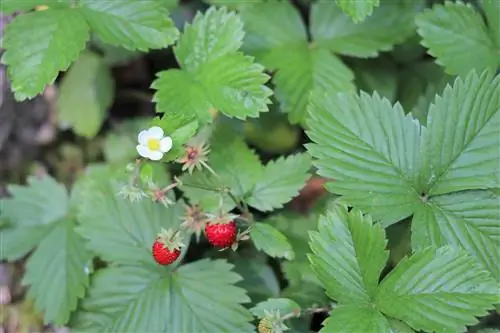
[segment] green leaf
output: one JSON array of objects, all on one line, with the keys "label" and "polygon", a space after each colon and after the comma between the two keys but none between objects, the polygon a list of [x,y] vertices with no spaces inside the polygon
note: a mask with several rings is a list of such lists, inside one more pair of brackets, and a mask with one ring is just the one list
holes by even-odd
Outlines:
[{"label": "green leaf", "polygon": [[26,226],[28,227],[20,226],[10,226],[0,229],[0,238],[2,241],[2,246],[0,246],[0,259],[5,260],[12,261],[12,262],[20,259],[24,256],[40,243],[50,228],[50,225]]},{"label": "green leaf", "polygon": [[[147,198],[133,203],[117,195],[120,189],[120,183],[113,179],[112,172],[109,168],[105,168],[99,173],[88,175],[86,180],[81,189],[78,215],[80,224],[77,230],[88,242],[88,247],[102,259],[109,262],[122,264],[141,263],[148,265],[156,266],[151,254],[151,247],[161,227],[166,229],[178,227],[181,221],[180,217],[184,212],[184,204],[180,202],[166,208],[162,205],[158,204]],[[185,236],[185,241],[189,240]]]},{"label": "green leaf", "polygon": [[281,257],[285,258],[289,260],[293,260],[294,256],[294,252],[292,247],[285,236],[279,231],[270,225],[263,223],[254,223],[251,228],[250,236],[256,248],[263,251],[272,257]]},{"label": "green leaf", "polygon": [[78,299],[83,297],[89,282],[87,266],[91,257],[85,248],[84,241],[75,231],[75,223],[69,219],[64,219],[49,229],[45,229],[46,233],[33,254],[28,260],[26,266],[26,273],[22,281],[23,285],[29,286],[27,297],[35,300],[35,308],[44,314],[44,320],[46,324],[51,323],[61,326],[68,322],[71,312],[76,309]]},{"label": "green leaf", "polygon": [[418,198],[419,181],[420,125],[410,116],[405,116],[402,107],[398,104],[393,106],[386,100],[379,97],[376,93],[371,96],[361,91],[360,96],[350,93],[333,94],[315,93],[311,99],[307,134],[315,144],[308,144],[307,149],[316,160],[313,164],[317,167],[319,174],[334,181],[327,184],[327,189],[334,193],[341,194],[346,202],[370,214],[385,225],[389,225],[411,215],[416,204],[420,202]]},{"label": "green leaf", "polygon": [[371,218],[367,215],[363,216],[360,211],[354,210],[348,213],[346,207],[336,206],[319,218],[318,232],[310,232],[310,244],[313,254],[308,256],[312,267],[324,286],[328,296],[344,305],[356,304],[360,306],[369,304],[377,289],[379,277],[388,260],[388,251],[385,251],[386,244],[384,228],[379,224],[373,225]]},{"label": "green leaf", "polygon": [[231,192],[238,198],[242,199],[253,187],[261,177],[263,170],[261,163],[257,154],[246,145],[241,136],[226,132],[227,131],[220,127],[214,135],[212,142],[211,152],[209,156],[209,165],[218,173],[221,183],[231,189]]},{"label": "green leaf", "polygon": [[413,218],[412,227],[412,244],[414,249],[421,249],[431,245],[435,246],[450,245],[461,246],[481,264],[483,268],[489,270],[496,279],[500,281],[500,270],[498,266],[500,259],[500,226],[498,222],[500,205],[500,196],[489,191],[464,191],[447,195],[432,197],[417,209]]},{"label": "green leaf", "polygon": [[364,1],[352,0],[338,0],[336,1],[340,8],[352,18],[354,22],[358,23],[362,21],[373,13],[374,8],[380,6],[379,0],[368,0]]},{"label": "green leaf", "polygon": [[475,325],[478,321],[475,317],[485,316],[488,309],[493,308],[493,304],[498,301],[498,286],[487,271],[482,270],[471,257],[452,247],[428,248],[401,261],[396,268],[389,273],[381,283],[375,299],[377,308],[387,315],[404,321],[410,325],[413,329],[431,332],[460,332],[465,331],[465,325]]},{"label": "green leaf", "polygon": [[500,3],[495,0],[480,0],[487,20],[488,30],[490,34],[492,40],[496,46],[497,50],[500,49]]},{"label": "green leaf", "polygon": [[261,4],[245,8],[241,14],[245,24],[246,35],[245,40],[245,50],[254,56],[268,68],[277,71],[273,79],[277,92],[276,96],[280,102],[282,110],[289,113],[290,120],[294,123],[303,122],[306,114],[306,108],[311,90],[315,88],[324,88],[331,87],[339,91],[346,91],[355,89],[352,83],[353,74],[348,67],[343,64],[341,60],[325,49],[321,49],[308,45],[305,28],[298,11],[288,2],[274,2],[265,4]]},{"label": "green leaf", "polygon": [[196,171],[191,175],[188,173],[184,173],[180,178],[181,183],[180,188],[182,189],[184,196],[188,198],[191,205],[198,205],[206,211],[213,212],[217,211],[222,199],[222,205],[221,209],[227,212],[235,208],[235,204],[231,198],[227,194],[222,191],[222,185],[219,179],[215,177],[207,171]]},{"label": "green leaf", "polygon": [[67,6],[69,0],[21,0],[23,1],[15,0],[2,0],[1,6],[1,10],[3,14],[11,14],[17,11],[24,11],[32,9],[38,6],[47,5],[51,7],[58,7]]},{"label": "green leaf", "polygon": [[441,96],[437,96],[434,104],[430,107],[427,126],[428,130],[423,133],[424,163],[427,174],[426,188],[429,194],[435,195],[470,189],[480,189],[500,187],[500,175],[498,162],[500,158],[500,152],[498,148],[500,144],[500,76],[493,78],[491,73],[485,72],[481,76],[472,71],[465,79],[457,78],[452,87],[448,86]]},{"label": "green leaf", "polygon": [[211,62],[226,55],[236,53],[241,46],[244,35],[243,24],[239,16],[233,12],[228,11],[225,7],[219,9],[212,7],[204,13],[198,12],[191,24],[186,24],[182,35],[174,49],[176,57],[181,66],[189,72],[196,72],[201,65]]},{"label": "green leaf", "polygon": [[50,224],[62,218],[68,213],[69,203],[67,190],[53,178],[49,176],[45,176],[41,179],[32,176],[28,177],[26,186],[10,185],[7,189],[13,197],[1,199],[2,204],[3,216],[16,226],[23,227],[46,225]]},{"label": "green leaf", "polygon": [[447,75],[443,75],[440,79],[435,82],[429,82],[427,86],[423,92],[418,98],[411,112],[414,118],[418,119],[421,125],[427,126],[427,118],[429,109],[435,99],[436,95],[441,95],[443,91],[446,86],[450,81],[451,77]]},{"label": "green leaf", "polygon": [[265,317],[266,311],[271,313],[274,311],[278,310],[281,315],[285,315],[293,313],[295,314],[299,314],[301,309],[299,305],[294,301],[290,299],[284,298],[270,298],[267,300],[259,303],[250,310],[256,317],[261,318]]},{"label": "green leaf", "polygon": [[286,158],[282,157],[274,161],[269,162],[264,168],[264,171],[255,186],[254,186],[250,195],[245,201],[251,206],[261,211],[270,211],[277,208],[282,208],[284,204],[288,202],[299,193],[299,190],[303,188],[306,182],[310,176],[308,172],[311,167],[311,160],[308,154],[303,153],[290,156]]},{"label": "green leaf", "polygon": [[268,259],[266,255],[262,254],[262,256],[255,256],[255,252],[251,251],[251,256],[240,256],[235,260],[233,262],[235,266],[234,271],[243,277],[242,281],[238,282],[236,285],[246,290],[253,303],[254,302],[263,301],[271,297],[278,297],[280,294],[280,285],[276,275],[271,266],[267,262]]},{"label": "green leaf", "polygon": [[354,71],[356,75],[356,84],[359,89],[369,93],[378,92],[383,97],[387,99],[392,103],[396,101],[396,97],[398,85],[398,69],[395,63],[384,58],[379,58],[375,59],[363,60],[354,63]]},{"label": "green leaf", "polygon": [[204,87],[198,82],[188,73],[184,71],[176,69],[168,70],[157,73],[158,78],[152,83],[151,87],[157,91],[154,96],[152,101],[156,103],[156,110],[160,113],[170,113],[186,115],[196,115],[200,121],[207,122],[211,120],[209,109],[213,108]]},{"label": "green leaf", "polygon": [[100,56],[94,53],[88,52],[83,52],[64,77],[60,86],[60,90],[57,104],[59,111],[59,120],[68,123],[73,129],[78,134],[88,138],[92,138],[98,133],[105,118],[108,109],[112,103],[114,95],[114,82],[109,68]]},{"label": "green leaf", "polygon": [[451,2],[447,1],[444,5],[436,5],[431,9],[425,11],[416,17],[416,23],[418,27],[418,32],[422,38],[422,44],[428,48],[428,53],[437,58],[437,62],[445,67],[446,72],[450,74],[465,75],[472,69],[496,69],[500,64],[500,58],[493,42],[489,35],[485,24],[480,14],[471,5],[458,2]]},{"label": "green leaf", "polygon": [[376,57],[379,51],[388,51],[396,44],[402,42],[415,32],[414,17],[416,13],[422,5],[420,1],[381,1],[380,7],[374,9],[373,14],[360,23],[354,23],[351,18],[347,15],[333,2],[317,2],[312,6],[311,15],[311,34],[316,45],[327,48],[336,53],[349,56],[362,57]]},{"label": "green leaf", "polygon": [[[251,313],[239,304],[250,302],[244,290],[233,285],[242,278],[231,271],[232,266],[223,260],[202,260],[182,266],[173,274],[166,274],[161,268],[149,269],[139,266],[109,267],[95,274],[89,294],[82,305],[87,319],[100,315],[101,320],[99,331],[114,332],[197,332],[201,333],[224,332],[252,332],[252,326],[248,323],[252,318]],[[84,321],[81,325],[86,326]]]},{"label": "green leaf", "polygon": [[179,36],[179,32],[175,27],[169,16],[168,10],[158,1],[144,0],[146,1],[122,0],[118,2],[93,0],[80,0],[80,6],[78,9],[89,23],[92,29],[103,42],[133,50],[147,51],[149,49],[156,49],[165,48],[174,43]]},{"label": "green leaf", "polygon": [[359,332],[384,333],[393,332],[387,319],[376,309],[369,305],[354,305],[343,306],[339,306],[332,310],[331,315],[323,323],[324,327],[319,331],[322,333],[346,333]]},{"label": "green leaf", "polygon": [[41,92],[47,84],[53,83],[59,72],[66,70],[84,48],[89,36],[89,28],[84,18],[75,9],[49,9],[42,11],[29,13],[18,16],[8,24],[1,44],[5,51],[2,57],[2,63],[8,66],[8,73],[16,99],[20,101],[33,97]]},{"label": "green leaf", "polygon": [[183,70],[170,70],[159,73],[158,79],[153,82],[152,86],[156,91],[153,100],[158,103],[157,108],[158,112],[172,112],[190,115],[197,114],[201,121],[207,122],[212,121],[207,110],[214,109],[220,111],[230,117],[241,119],[248,117],[257,117],[260,112],[267,111],[272,90],[264,85],[270,78],[264,72],[264,67],[254,62],[252,58],[238,51],[241,46],[244,34],[241,19],[234,12],[229,12],[225,7],[218,9],[212,7],[206,12],[197,14],[192,24],[186,26],[183,35],[174,49],[175,55]]},{"label": "green leaf", "polygon": [[208,99],[215,108],[230,117],[234,117],[243,120],[247,117],[258,117],[260,112],[264,112],[268,111],[268,106],[271,102],[269,98],[272,94],[272,90],[264,85],[271,78],[264,71],[264,66],[253,62],[253,58],[239,53],[230,54],[217,58],[200,66],[197,73],[197,78],[205,88]]}]

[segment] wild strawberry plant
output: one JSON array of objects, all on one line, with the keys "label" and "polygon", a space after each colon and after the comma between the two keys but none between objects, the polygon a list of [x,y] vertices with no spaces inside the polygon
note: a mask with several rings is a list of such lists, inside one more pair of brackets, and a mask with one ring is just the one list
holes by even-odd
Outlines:
[{"label": "wild strawberry plant", "polygon": [[[309,2],[213,0],[188,23],[175,26],[168,12],[177,5],[167,1],[29,0],[3,0],[3,13],[23,11],[8,24],[3,40],[3,57],[15,97],[20,101],[34,97],[66,70],[59,84],[58,115],[78,135],[91,139],[99,133],[114,98],[113,64],[171,45],[178,67],[161,70],[151,85],[157,118],[143,119],[123,134],[119,129],[106,135],[103,161],[89,164],[82,175],[68,187],[50,175],[30,176],[24,185],[9,185],[9,197],[0,200],[1,259],[11,261],[27,258],[23,284],[46,324],[66,325],[76,332],[162,332],[183,333],[308,331],[321,314],[321,332],[463,332],[480,321],[499,303],[500,259],[500,78],[497,73],[500,62],[499,8],[497,1],[429,3],[417,0],[346,0]],[[303,215],[293,210],[291,202],[311,179],[323,176],[328,193]],[[276,139],[268,140],[277,129],[292,138],[292,144],[275,145]],[[119,60],[110,53],[110,48],[121,48]],[[298,144],[300,128],[308,137]]]}]

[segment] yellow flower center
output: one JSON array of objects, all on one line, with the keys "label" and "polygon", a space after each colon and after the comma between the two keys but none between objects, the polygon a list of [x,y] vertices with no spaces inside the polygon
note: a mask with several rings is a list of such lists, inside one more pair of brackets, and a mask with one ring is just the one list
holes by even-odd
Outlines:
[{"label": "yellow flower center", "polygon": [[149,139],[148,138],[147,147],[151,150],[156,151],[160,149],[160,140],[153,138]]}]

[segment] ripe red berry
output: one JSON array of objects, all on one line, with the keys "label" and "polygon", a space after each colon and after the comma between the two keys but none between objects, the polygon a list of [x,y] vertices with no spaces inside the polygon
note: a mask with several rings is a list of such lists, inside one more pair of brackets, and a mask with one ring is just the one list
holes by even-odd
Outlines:
[{"label": "ripe red berry", "polygon": [[235,221],[231,221],[224,223],[208,223],[205,227],[205,233],[209,243],[216,247],[221,248],[225,248],[231,246],[234,242],[236,238],[237,232],[237,227]]},{"label": "ripe red berry", "polygon": [[164,247],[164,245],[161,241],[157,240],[156,240],[153,245],[152,250],[153,256],[156,262],[161,265],[167,265],[171,264],[178,258],[180,254],[180,250],[178,249],[171,250],[167,247]]},{"label": "ripe red berry", "polygon": [[171,229],[166,230],[162,229],[160,233],[158,233],[157,237],[153,244],[152,249],[152,253],[155,260],[158,264],[163,265],[168,265],[173,263],[179,256],[181,252],[181,249],[184,245],[182,241],[182,237],[179,232]]}]

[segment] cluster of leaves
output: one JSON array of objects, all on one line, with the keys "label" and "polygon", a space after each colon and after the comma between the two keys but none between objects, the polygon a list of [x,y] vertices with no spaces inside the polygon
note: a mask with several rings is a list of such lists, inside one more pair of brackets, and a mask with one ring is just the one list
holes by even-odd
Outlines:
[{"label": "cluster of leaves", "polygon": [[[62,80],[58,104],[61,118],[73,126],[76,133],[90,137],[96,134],[113,99],[112,80],[105,57],[85,49],[92,31],[101,43],[142,51],[171,46],[181,68],[162,71],[154,82],[156,109],[161,116],[150,121],[172,137],[173,148],[161,162],[173,162],[184,152],[183,146],[203,128],[208,130],[210,168],[179,176],[182,197],[169,196],[175,203],[168,208],[146,199],[132,203],[116,196],[127,176],[114,169],[135,155],[118,154],[115,147],[122,148],[119,133],[109,138],[105,151],[109,165],[92,167],[69,192],[51,177],[30,178],[25,186],[9,186],[10,198],[0,200],[1,246],[0,259],[17,260],[30,253],[23,283],[29,287],[28,295],[47,323],[70,324],[76,331],[117,332],[252,332],[254,315],[277,332],[288,327],[304,332],[290,320],[322,310],[331,313],[321,332],[456,332],[474,323],[498,302],[500,277],[499,198],[500,77],[493,74],[499,65],[498,4],[493,0],[481,1],[485,19],[476,8],[456,1],[424,10],[424,1],[352,0],[313,3],[307,28],[298,10],[287,1],[211,1],[215,6],[195,16],[179,35],[162,1],[36,0],[19,2],[7,0],[2,3],[4,12],[27,10],[43,4],[50,8],[18,15],[6,29],[2,62],[6,63],[17,100],[33,97],[75,61]],[[191,244],[187,244],[175,265],[160,268],[151,257],[151,246],[160,228],[179,228],[187,202],[211,213],[237,211],[249,215],[252,257],[259,251],[278,259],[289,285],[282,291],[269,265],[240,256],[238,260],[204,259],[181,263]],[[306,151],[264,162],[229,125],[267,112],[273,94],[266,69],[271,73],[276,98],[290,122],[304,126],[311,141]],[[355,58],[375,58],[418,32],[423,44],[449,75],[461,75],[440,92],[450,77],[441,74],[427,86],[407,88],[417,97],[396,93],[396,73],[385,83],[387,67],[366,69]],[[308,181],[312,163],[320,176],[334,180],[325,187],[338,198],[318,207],[308,217],[280,211]],[[401,259],[385,277],[388,255],[385,228],[411,217],[411,256]],[[140,176],[167,185],[172,179],[153,173],[148,163]],[[381,94],[355,93],[361,85],[366,91],[379,90]],[[390,102],[399,98],[411,110]],[[242,305],[263,299],[250,310]],[[391,55],[405,54],[403,45]],[[86,108],[94,109],[89,120]],[[101,266],[92,267],[97,257]],[[250,217],[250,208],[259,213]]]}]

